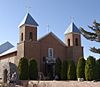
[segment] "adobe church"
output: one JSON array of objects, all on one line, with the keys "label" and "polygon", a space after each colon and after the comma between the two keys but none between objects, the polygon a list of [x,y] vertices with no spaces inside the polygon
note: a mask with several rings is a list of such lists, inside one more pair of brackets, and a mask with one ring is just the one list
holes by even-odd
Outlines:
[{"label": "adobe church", "polygon": [[18,65],[19,60],[24,57],[29,59],[33,58],[37,61],[39,70],[39,72],[44,72],[46,68],[47,70],[48,68],[47,66],[45,69],[45,63],[48,67],[50,64],[52,68],[57,58],[61,58],[59,59],[64,60],[70,59],[74,60],[75,64],[77,62],[78,58],[83,56],[83,47],[81,45],[81,37],[80,32],[76,25],[73,23],[71,23],[67,29],[64,34],[65,36],[65,40],[64,42],[57,37],[54,33],[50,32],[44,36],[38,39],[37,38],[38,23],[37,23],[29,13],[28,12],[21,23],[20,22],[19,29],[19,41],[17,45],[17,49],[13,51],[6,54],[4,54],[0,55],[0,60],[1,64],[9,62],[13,63],[17,65]]}]

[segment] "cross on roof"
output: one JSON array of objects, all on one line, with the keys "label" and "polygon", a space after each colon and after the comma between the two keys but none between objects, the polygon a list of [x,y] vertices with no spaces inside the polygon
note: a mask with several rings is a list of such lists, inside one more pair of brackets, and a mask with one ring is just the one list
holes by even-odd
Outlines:
[{"label": "cross on roof", "polygon": [[30,6],[26,6],[26,10],[28,14],[29,13],[31,8]]},{"label": "cross on roof", "polygon": [[26,7],[25,5],[27,13],[29,13],[29,12],[31,8],[31,6],[29,6],[29,0],[26,0]]},{"label": "cross on roof", "polygon": [[47,33],[49,33],[49,32],[50,27],[48,23],[47,25]]},{"label": "cross on roof", "polygon": [[75,21],[74,17],[71,16],[70,19],[71,23]]}]

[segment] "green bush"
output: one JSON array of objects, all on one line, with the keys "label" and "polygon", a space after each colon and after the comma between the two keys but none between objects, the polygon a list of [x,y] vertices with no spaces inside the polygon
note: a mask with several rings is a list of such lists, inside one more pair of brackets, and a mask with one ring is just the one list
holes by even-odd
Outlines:
[{"label": "green bush", "polygon": [[79,58],[77,65],[77,78],[84,78],[85,80],[85,59],[81,57],[82,58]]},{"label": "green bush", "polygon": [[22,80],[28,80],[28,74],[29,76],[28,71],[28,60],[25,58],[21,58],[19,62],[18,68],[19,74],[19,79]]},{"label": "green bush", "polygon": [[55,69],[55,76],[56,74],[59,78],[60,80],[61,78],[61,71],[62,63],[60,59],[61,58],[57,58],[56,60]]},{"label": "green bush", "polygon": [[96,62],[96,75],[95,73],[96,77],[96,80],[99,80],[100,82],[100,60],[99,58]]},{"label": "green bush", "polygon": [[61,79],[63,80],[67,80],[67,71],[68,65],[66,60],[65,61],[64,60],[62,64],[62,68]]},{"label": "green bush", "polygon": [[85,77],[87,81],[95,80],[96,76],[95,74],[96,72],[96,62],[94,57],[90,56],[87,58],[87,59],[85,67]]},{"label": "green bush", "polygon": [[68,67],[67,76],[68,80],[76,80],[76,70],[75,63],[71,60],[69,60],[68,63]]},{"label": "green bush", "polygon": [[37,62],[33,59],[32,58],[29,62],[29,79],[32,80],[36,80],[38,77],[38,71]]}]

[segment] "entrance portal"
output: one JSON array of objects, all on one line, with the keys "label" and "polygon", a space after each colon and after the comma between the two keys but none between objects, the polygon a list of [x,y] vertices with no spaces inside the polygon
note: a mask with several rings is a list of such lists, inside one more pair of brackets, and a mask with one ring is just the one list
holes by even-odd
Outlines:
[{"label": "entrance portal", "polygon": [[55,70],[54,66],[56,65],[53,64],[48,64],[46,68],[47,70],[47,75],[51,80],[54,79],[55,75]]}]

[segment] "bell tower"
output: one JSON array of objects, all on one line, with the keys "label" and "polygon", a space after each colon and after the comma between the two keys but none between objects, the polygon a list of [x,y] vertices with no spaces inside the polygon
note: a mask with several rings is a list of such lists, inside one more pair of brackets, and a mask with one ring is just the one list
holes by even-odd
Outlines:
[{"label": "bell tower", "polygon": [[37,27],[38,25],[33,18],[29,13],[27,13],[24,18],[22,22],[20,23],[19,28],[20,28],[19,33],[19,43],[25,41],[31,41],[29,40],[33,41],[37,41]]},{"label": "bell tower", "polygon": [[71,23],[69,27],[67,29],[64,34],[65,34],[65,42],[67,46],[81,46],[81,37],[79,29],[78,29],[74,23]]},{"label": "bell tower", "polygon": [[67,46],[68,51],[67,49],[68,54],[67,52],[68,55],[69,53],[68,57],[71,58],[72,58],[76,63],[79,57],[83,57],[83,47],[81,45],[81,34],[79,30],[73,22],[72,22],[67,29],[64,34],[65,36],[65,43]]},{"label": "bell tower", "polygon": [[[29,58],[29,50],[32,50],[31,44],[32,45],[37,42],[37,27],[38,25],[31,15],[28,13],[27,13],[22,21],[19,26],[19,43],[17,45],[17,58],[19,59],[23,57]],[[18,63],[18,60],[15,61]]]}]

